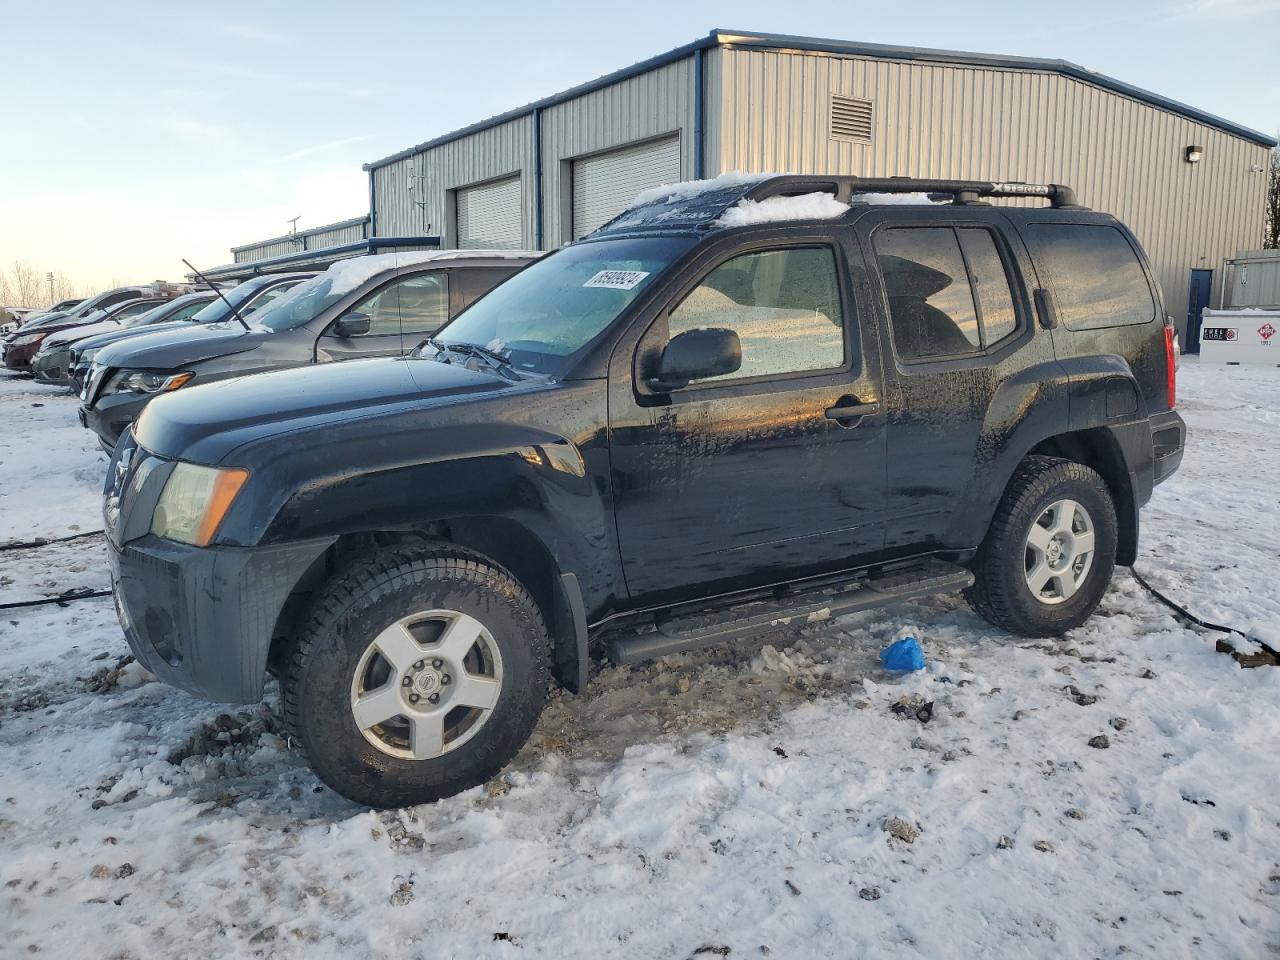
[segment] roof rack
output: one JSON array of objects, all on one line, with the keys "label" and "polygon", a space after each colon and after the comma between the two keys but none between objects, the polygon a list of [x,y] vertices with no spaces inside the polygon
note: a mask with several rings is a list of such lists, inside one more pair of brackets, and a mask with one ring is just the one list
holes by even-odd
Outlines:
[{"label": "roof rack", "polygon": [[1062,209],[1088,209],[1077,202],[1075,191],[1071,187],[1058,184],[1034,184],[1022,182],[999,182],[909,178],[905,177],[867,178],[851,176],[781,175],[763,181],[745,192],[743,198],[757,201],[774,196],[792,196],[813,193],[832,193],[838,201],[849,203],[857,193],[920,193],[950,195],[954,204],[961,205],[983,204],[986,197],[1035,197],[1047,199],[1052,207]]}]

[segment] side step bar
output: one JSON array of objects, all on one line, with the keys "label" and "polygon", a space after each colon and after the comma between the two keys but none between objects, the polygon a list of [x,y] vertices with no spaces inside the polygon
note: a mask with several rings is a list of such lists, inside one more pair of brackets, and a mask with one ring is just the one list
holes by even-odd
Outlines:
[{"label": "side step bar", "polygon": [[750,601],[709,613],[696,614],[659,621],[654,628],[640,634],[613,639],[609,645],[609,657],[615,664],[626,665],[762,634],[793,623],[814,622],[927,596],[957,592],[971,586],[975,579],[970,571],[956,564],[931,559],[920,564],[894,571],[876,579],[863,578],[834,585],[830,583],[777,600]]}]

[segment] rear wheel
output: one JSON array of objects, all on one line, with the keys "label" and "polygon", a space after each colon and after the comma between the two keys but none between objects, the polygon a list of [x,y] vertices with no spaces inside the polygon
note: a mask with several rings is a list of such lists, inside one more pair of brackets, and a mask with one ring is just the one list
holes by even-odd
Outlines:
[{"label": "rear wheel", "polygon": [[439,800],[490,779],[510,761],[531,734],[545,702],[549,681],[550,643],[539,610],[522,586],[506,571],[479,555],[444,547],[361,560],[336,577],[319,596],[287,663],[282,681],[287,726],[320,778],[330,787],[354,801],[379,808]]},{"label": "rear wheel", "polygon": [[1099,474],[1083,464],[1034,455],[1023,461],[1007,488],[973,564],[976,582],[966,595],[974,609],[995,625],[1025,637],[1057,636],[1084,623],[1095,610],[1107,588],[1114,570],[1117,536],[1115,509],[1109,490]]}]

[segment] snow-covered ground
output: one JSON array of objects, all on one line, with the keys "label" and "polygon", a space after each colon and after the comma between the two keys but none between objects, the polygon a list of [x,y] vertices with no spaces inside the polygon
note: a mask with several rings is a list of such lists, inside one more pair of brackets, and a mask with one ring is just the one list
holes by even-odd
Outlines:
[{"label": "snow-covered ground", "polygon": [[[124,957],[857,957],[1262,957],[1280,952],[1280,669],[1245,670],[1215,649],[1212,636],[1184,628],[1121,571],[1096,618],[1062,642],[1020,642],[989,627],[957,599],[938,599],[813,627],[796,643],[680,656],[643,667],[604,669],[584,697],[555,697],[530,745],[500,780],[435,806],[378,814],[354,807],[321,787],[279,738],[273,689],[265,706],[222,711],[154,682],[131,663],[107,599],[0,612],[0,955]],[[1203,368],[1185,361],[1180,380],[1181,409],[1193,432],[1183,468],[1145,510],[1140,572],[1201,615],[1280,638],[1280,369]],[[0,375],[0,541],[96,529],[102,458],[74,419],[74,401],[57,391]],[[105,584],[101,544],[93,542],[0,553],[0,603]],[[922,639],[930,667],[903,679],[880,670],[876,651],[906,632]]]}]

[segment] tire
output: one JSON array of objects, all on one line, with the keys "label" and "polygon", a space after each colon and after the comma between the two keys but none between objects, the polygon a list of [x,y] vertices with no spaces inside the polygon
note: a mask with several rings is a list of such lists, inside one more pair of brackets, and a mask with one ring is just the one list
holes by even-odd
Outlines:
[{"label": "tire", "polygon": [[[1079,463],[1043,456],[1029,456],[1020,464],[1000,501],[987,535],[971,565],[976,580],[965,594],[971,606],[991,624],[1023,637],[1055,637],[1083,624],[1099,605],[1113,574],[1117,544],[1117,526],[1114,503],[1106,483],[1096,471]],[[1091,555],[1083,553],[1090,533],[1092,537]],[[1038,593],[1032,586],[1044,582]]]},{"label": "tire", "polygon": [[[548,696],[551,642],[537,605],[512,574],[480,555],[445,545],[392,552],[356,561],[334,577],[317,596],[286,661],[281,680],[287,730],[321,780],[345,798],[373,807],[397,807],[443,799],[491,779],[513,758],[532,733]],[[402,714],[371,725],[369,720],[398,709]],[[465,646],[478,625],[479,632],[472,646]]]}]

